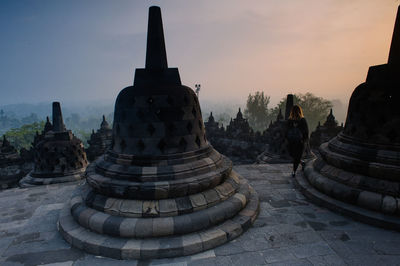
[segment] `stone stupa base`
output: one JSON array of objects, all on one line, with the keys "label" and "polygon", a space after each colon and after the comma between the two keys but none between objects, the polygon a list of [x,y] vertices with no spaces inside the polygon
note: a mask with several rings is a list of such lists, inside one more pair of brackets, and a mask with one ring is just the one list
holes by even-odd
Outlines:
[{"label": "stone stupa base", "polygon": [[9,175],[5,176],[0,176],[0,189],[5,189],[10,188],[17,187],[19,182],[21,179],[25,174],[26,173],[22,173],[22,174]]},{"label": "stone stupa base", "polygon": [[136,200],[112,198],[95,193],[86,183],[78,187],[71,200],[60,213],[59,224],[59,230],[66,241],[76,248],[82,249],[89,253],[119,259],[151,259],[184,256],[201,252],[221,245],[239,236],[250,227],[258,215],[259,207],[259,201],[256,193],[246,180],[232,172],[222,184],[199,193],[181,197],[155,200]]},{"label": "stone stupa base", "polygon": [[80,171],[69,175],[54,177],[38,177],[32,176],[32,172],[31,172],[20,180],[19,182],[19,186],[23,188],[36,186],[53,184],[71,182],[78,181],[84,178],[85,178],[85,168]]},{"label": "stone stupa base", "polygon": [[[314,203],[350,217],[361,222],[388,229],[400,231],[400,199],[391,195],[380,193],[377,189],[391,186],[394,188],[399,186],[393,182],[380,180],[367,176],[350,172],[327,164],[320,158],[307,162],[304,175],[296,175],[295,181],[303,194]],[[326,148],[326,144],[322,144],[321,148]],[[371,191],[374,187],[376,191]]]}]

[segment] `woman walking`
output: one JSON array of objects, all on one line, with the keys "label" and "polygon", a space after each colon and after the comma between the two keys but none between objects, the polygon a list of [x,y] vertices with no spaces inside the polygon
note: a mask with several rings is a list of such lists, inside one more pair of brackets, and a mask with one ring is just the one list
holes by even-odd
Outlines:
[{"label": "woman walking", "polygon": [[304,117],[303,112],[300,106],[294,105],[291,110],[287,123],[286,137],[290,146],[288,146],[290,155],[293,159],[293,169],[292,176],[294,177],[300,161],[302,165],[302,170],[304,170],[305,163],[301,159],[305,146],[307,142],[309,133],[306,119]]}]

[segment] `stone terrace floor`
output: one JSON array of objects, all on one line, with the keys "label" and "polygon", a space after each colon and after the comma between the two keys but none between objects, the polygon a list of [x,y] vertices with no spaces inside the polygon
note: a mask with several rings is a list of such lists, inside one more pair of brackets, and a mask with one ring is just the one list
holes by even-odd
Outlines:
[{"label": "stone terrace floor", "polygon": [[261,265],[265,264],[278,265],[400,265],[400,233],[381,229],[360,223],[309,203],[294,187],[290,172],[290,165],[280,164],[276,165],[245,165],[235,166],[236,171],[249,180],[258,193],[261,201],[260,214],[253,227],[232,242],[200,254],[180,258],[145,261],[120,261],[88,254],[70,247],[62,238],[57,230],[58,213],[68,199],[76,184],[52,185],[26,189],[11,189],[0,192],[0,265],[169,265]]}]

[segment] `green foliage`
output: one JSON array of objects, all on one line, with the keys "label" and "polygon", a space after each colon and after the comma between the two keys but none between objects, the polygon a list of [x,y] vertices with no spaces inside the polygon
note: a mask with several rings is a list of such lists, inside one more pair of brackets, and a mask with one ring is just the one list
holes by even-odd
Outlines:
[{"label": "green foliage", "polygon": [[30,124],[26,124],[22,126],[19,128],[15,128],[8,131],[5,134],[7,138],[14,147],[18,150],[22,148],[24,148],[28,149],[31,147],[31,143],[33,142],[36,132],[40,132],[43,130],[45,122],[43,121],[39,121],[41,122],[35,122]]},{"label": "green foliage", "polygon": [[[320,121],[322,124],[326,119],[329,113],[330,108],[332,108],[332,103],[328,100],[321,98],[323,97],[318,97],[311,93],[304,94],[294,94],[294,103],[300,106],[303,110],[304,115],[308,123],[309,130],[310,132],[314,131]],[[284,115],[286,103],[286,97],[284,97],[277,106],[271,110],[271,115],[275,120],[279,112],[279,109],[282,109],[282,114]]]},{"label": "green foliage", "polygon": [[74,131],[74,135],[79,138],[82,142],[85,148],[88,148],[89,146],[88,142],[86,142],[90,139],[91,133],[91,131],[87,131],[80,129]]},{"label": "green foliage", "polygon": [[263,92],[258,91],[253,95],[249,94],[246,105],[246,108],[243,115],[247,118],[250,125],[254,131],[258,131],[262,132],[267,128],[269,121],[269,112],[268,105],[270,102],[270,96],[265,96]]}]

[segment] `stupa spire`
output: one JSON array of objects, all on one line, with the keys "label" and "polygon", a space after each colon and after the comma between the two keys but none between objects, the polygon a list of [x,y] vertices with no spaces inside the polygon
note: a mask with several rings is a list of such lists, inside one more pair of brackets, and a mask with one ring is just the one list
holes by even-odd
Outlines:
[{"label": "stupa spire", "polygon": [[110,128],[108,123],[105,118],[105,115],[102,116],[102,121],[100,127],[102,129],[108,129]]},{"label": "stupa spire", "polygon": [[391,45],[388,62],[390,64],[400,64],[400,6],[399,6],[395,23],[392,39]]},{"label": "stupa spire", "polygon": [[148,31],[147,38],[146,65],[146,69],[153,70],[162,70],[168,68],[166,51],[164,37],[162,20],[160,7],[156,6],[149,7]]},{"label": "stupa spire", "polygon": [[279,113],[277,117],[277,121],[284,119],[283,118],[282,111],[283,110],[279,109]]},{"label": "stupa spire", "polygon": [[294,98],[293,94],[288,94],[287,97],[285,112],[285,120],[288,120],[290,113],[294,103]]},{"label": "stupa spire", "polygon": [[66,130],[63,120],[60,104],[59,102],[53,102],[52,108],[53,130],[53,131],[57,132],[64,131]]}]

